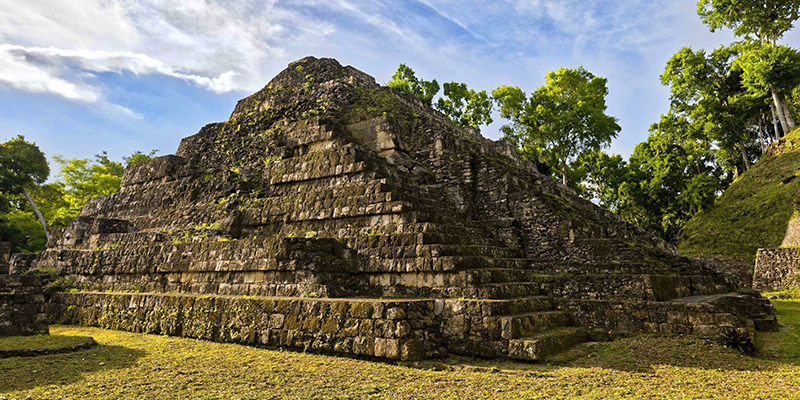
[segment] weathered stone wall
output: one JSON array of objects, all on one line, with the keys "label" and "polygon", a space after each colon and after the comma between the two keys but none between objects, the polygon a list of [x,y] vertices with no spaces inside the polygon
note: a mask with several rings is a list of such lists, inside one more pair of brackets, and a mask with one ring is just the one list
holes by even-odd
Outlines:
[{"label": "weathered stone wall", "polygon": [[308,351],[386,358],[396,360],[415,360],[436,355],[441,345],[435,330],[434,303],[430,300],[362,300],[175,295],[165,294],[78,293],[55,293],[48,312],[55,323],[87,325],[143,333],[164,334],[216,341],[291,348]]},{"label": "weathered stone wall", "polygon": [[734,295],[716,295],[689,297],[673,301],[655,302],[606,300],[578,301],[567,299],[559,299],[559,309],[568,311],[578,323],[589,328],[594,340],[602,340],[619,335],[633,332],[671,334],[695,334],[703,336],[714,336],[729,328],[747,331],[752,334],[753,330],[770,331],[777,329],[775,319],[770,317],[765,318],[766,312],[772,308],[768,300],[755,293],[748,292]]},{"label": "weathered stone wall", "polygon": [[11,255],[9,265],[9,274],[17,275],[21,275],[25,274],[33,268],[33,263],[37,260],[38,254],[33,254],[15,253]]},{"label": "weathered stone wall", "polygon": [[42,287],[39,277],[34,276],[0,275],[0,336],[30,335],[37,334],[45,334],[49,332],[45,307],[44,296],[42,292]]},{"label": "weathered stone wall", "polygon": [[765,291],[772,290],[780,290],[800,287],[800,282],[798,279],[798,269],[800,269],[800,248],[796,247],[788,248],[766,249],[759,249],[756,259],[753,281],[753,289]]},{"label": "weathered stone wall", "polygon": [[9,274],[10,272],[10,262],[9,258],[11,249],[10,243],[6,242],[0,242],[0,275]]}]

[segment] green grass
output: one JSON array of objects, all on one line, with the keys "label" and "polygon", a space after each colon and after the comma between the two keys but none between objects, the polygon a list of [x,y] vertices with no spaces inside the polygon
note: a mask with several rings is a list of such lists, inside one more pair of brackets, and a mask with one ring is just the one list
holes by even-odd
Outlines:
[{"label": "green grass", "polygon": [[738,178],[717,200],[713,208],[697,215],[686,224],[683,231],[684,240],[679,245],[679,251],[688,255],[721,255],[745,259],[752,264],[758,248],[779,248],[785,234],[788,223],[794,213],[793,204],[800,194],[800,147],[796,143],[800,137],[800,130],[796,130],[785,138],[787,142],[779,155],[766,158],[757,163],[747,172]]},{"label": "green grass", "polygon": [[800,299],[800,288],[791,288],[789,289],[781,290],[779,291],[763,292],[762,295],[769,298],[786,299]]},{"label": "green grass", "polygon": [[11,351],[32,349],[45,350],[59,349],[85,343],[87,340],[87,336],[60,335],[40,335],[24,336],[0,337],[0,351]]},{"label": "green grass", "polygon": [[0,394],[9,399],[309,399],[600,399],[638,398],[643,399],[708,398],[731,399],[800,399],[800,300],[775,301],[781,322],[794,325],[781,332],[759,334],[755,343],[763,349],[757,357],[747,357],[700,338],[637,336],[608,343],[587,345],[561,355],[550,363],[531,363],[453,358],[408,364],[395,364],[176,338],[79,327],[53,326],[50,331],[56,335],[92,335],[102,346],[74,353],[25,358],[8,358],[0,361]]}]

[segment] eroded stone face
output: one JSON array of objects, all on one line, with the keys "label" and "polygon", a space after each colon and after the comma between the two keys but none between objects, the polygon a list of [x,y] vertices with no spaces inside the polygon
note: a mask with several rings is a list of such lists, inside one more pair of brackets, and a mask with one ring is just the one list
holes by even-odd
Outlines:
[{"label": "eroded stone face", "polygon": [[[606,331],[643,331],[645,324],[668,324],[656,305],[671,298],[727,292],[729,288],[721,276],[677,254],[671,247],[646,232],[628,224],[539,173],[533,165],[522,160],[509,143],[486,140],[477,131],[456,129],[439,113],[423,106],[416,98],[376,84],[370,76],[332,60],[309,58],[294,62],[259,92],[240,101],[228,121],[207,125],[196,135],[183,139],[177,153],[128,167],[119,194],[91,200],[67,231],[58,232],[35,264],[41,268],[54,268],[83,290],[111,292],[100,299],[121,306],[105,307],[108,318],[135,321],[151,319],[154,308],[136,306],[146,315],[126,315],[127,292],[174,293],[191,300],[191,320],[201,309],[213,340],[225,340],[215,328],[237,315],[220,296],[258,296],[307,298],[298,313],[264,313],[258,329],[249,322],[237,325],[244,341],[399,359],[419,358],[448,351],[485,356],[514,355],[535,359]],[[348,300],[349,315],[331,319],[323,311],[332,298],[361,299],[425,299],[423,308],[388,307],[380,312],[355,300]],[[98,307],[76,295],[56,296],[53,317],[65,322],[98,323],[88,318]],[[644,310],[636,320],[601,310],[635,302]],[[186,320],[173,334],[197,335],[194,322]],[[64,302],[86,306],[83,313],[64,315]],[[212,295],[215,306],[208,308],[196,295]],[[139,329],[139,322],[119,322],[124,329]],[[743,327],[750,315],[734,320]],[[613,317],[618,323],[595,323]]]}]

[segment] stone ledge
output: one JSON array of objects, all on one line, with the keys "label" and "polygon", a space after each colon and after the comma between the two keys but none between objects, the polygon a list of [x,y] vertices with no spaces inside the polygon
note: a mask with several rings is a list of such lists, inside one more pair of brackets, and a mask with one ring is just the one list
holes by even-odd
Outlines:
[{"label": "stone ledge", "polygon": [[183,294],[74,292],[53,294],[48,312],[52,321],[62,324],[77,324],[142,333],[163,334],[215,341],[288,348],[306,351],[383,358],[395,360],[418,360],[434,355],[438,339],[436,334],[433,300],[276,298],[268,297],[181,295]]},{"label": "stone ledge", "polygon": [[0,349],[0,358],[19,357],[32,357],[44,355],[67,353],[91,348],[96,346],[99,344],[91,337],[82,337],[74,343],[62,346],[49,348],[36,348],[14,349]]}]

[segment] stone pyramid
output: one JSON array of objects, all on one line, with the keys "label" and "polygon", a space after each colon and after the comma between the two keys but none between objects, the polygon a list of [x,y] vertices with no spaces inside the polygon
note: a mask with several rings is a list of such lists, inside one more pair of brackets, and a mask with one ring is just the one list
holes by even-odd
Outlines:
[{"label": "stone pyramid", "polygon": [[720,274],[678,254],[667,244],[574,194],[520,158],[510,143],[485,139],[476,130],[455,128],[445,117],[412,97],[379,85],[369,75],[331,59],[305,58],[292,63],[262,90],[238,102],[228,122],[209,124],[183,140],[175,154],[128,167],[119,193],[91,200],[67,230],[57,233],[34,264],[39,268],[53,268],[80,290],[51,295],[49,315],[51,321],[324,352],[409,360],[452,353],[533,360],[589,340],[602,340],[637,332],[714,334],[729,327],[745,330],[772,329],[776,321],[770,303],[753,292],[739,292]]}]

